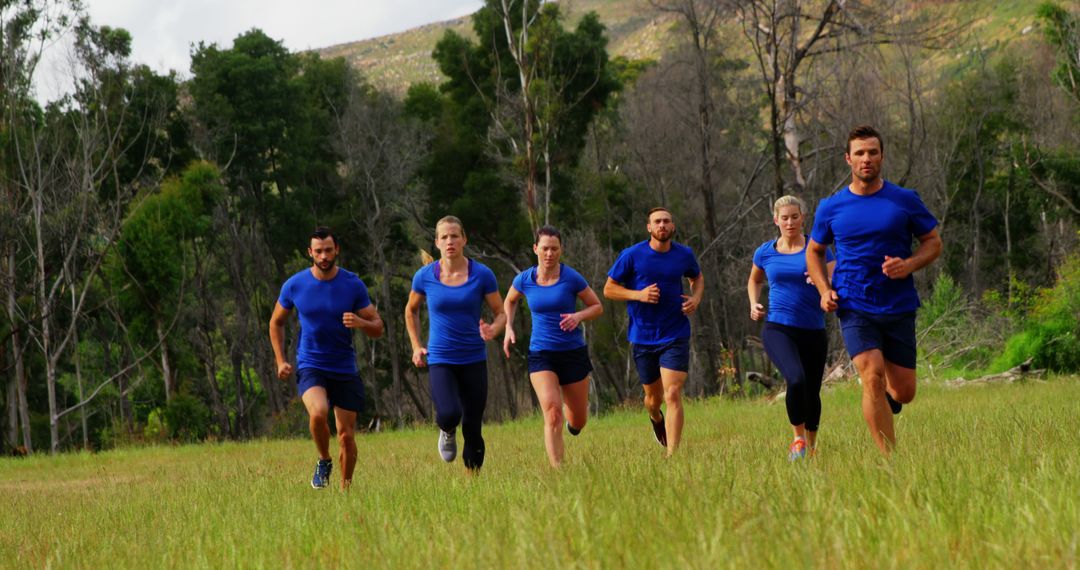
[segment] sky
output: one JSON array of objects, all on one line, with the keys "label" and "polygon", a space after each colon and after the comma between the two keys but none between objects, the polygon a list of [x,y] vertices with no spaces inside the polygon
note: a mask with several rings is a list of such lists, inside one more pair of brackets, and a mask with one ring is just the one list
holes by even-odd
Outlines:
[{"label": "sky", "polygon": [[[134,62],[143,63],[160,72],[175,70],[183,77],[188,77],[191,46],[201,41],[228,47],[236,36],[253,28],[260,28],[269,36],[280,41],[292,51],[320,48],[403,31],[421,25],[455,18],[473,13],[482,6],[484,0],[84,0],[93,24],[127,29],[132,34]],[[42,64],[38,81],[39,96],[47,100],[63,91],[66,43],[58,42],[51,47]]]}]

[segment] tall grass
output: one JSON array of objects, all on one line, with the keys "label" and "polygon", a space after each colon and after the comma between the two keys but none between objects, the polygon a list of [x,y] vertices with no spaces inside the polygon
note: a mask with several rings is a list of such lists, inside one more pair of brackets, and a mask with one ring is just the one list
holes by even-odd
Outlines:
[{"label": "tall grass", "polygon": [[953,390],[929,385],[898,418],[899,449],[889,460],[878,456],[860,416],[858,388],[849,385],[826,392],[819,455],[794,465],[785,459],[789,433],[782,404],[710,400],[689,404],[684,449],[665,461],[642,411],[627,411],[593,419],[580,437],[567,437],[567,462],[559,473],[548,468],[538,417],[487,428],[488,461],[480,477],[467,477],[460,462],[448,465],[438,460],[434,428],[361,436],[356,484],[350,493],[312,490],[308,483],[315,458],[310,441],[298,440],[141,449],[0,461],[0,565],[7,567],[365,567],[646,567],[1077,567],[1080,534],[1080,466],[1076,423],[1080,382],[1062,378],[1047,383]]}]

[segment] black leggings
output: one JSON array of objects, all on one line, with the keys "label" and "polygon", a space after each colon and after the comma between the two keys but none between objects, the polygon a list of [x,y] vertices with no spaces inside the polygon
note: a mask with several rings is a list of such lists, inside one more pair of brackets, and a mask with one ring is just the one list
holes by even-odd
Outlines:
[{"label": "black leggings", "polygon": [[485,446],[482,434],[482,422],[487,400],[488,382],[486,360],[462,365],[442,364],[433,364],[429,366],[430,370],[429,378],[432,397],[436,408],[436,423],[443,431],[452,433],[460,423],[464,440],[462,459],[468,469],[479,469],[484,463]]},{"label": "black leggings", "polygon": [[805,429],[809,431],[818,431],[821,412],[820,392],[828,345],[825,329],[808,329],[766,322],[762,331],[762,340],[766,353],[785,378],[787,385],[786,408],[791,425],[805,424]]}]

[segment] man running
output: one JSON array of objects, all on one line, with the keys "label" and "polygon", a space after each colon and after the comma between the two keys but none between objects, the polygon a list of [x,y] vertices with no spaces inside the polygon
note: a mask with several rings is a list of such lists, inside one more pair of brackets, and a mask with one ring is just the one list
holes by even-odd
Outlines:
[{"label": "man running", "polygon": [[284,343],[287,315],[295,306],[300,322],[300,335],[297,353],[297,391],[309,415],[309,427],[319,455],[311,485],[317,490],[328,486],[332,465],[329,447],[328,411],[333,406],[340,452],[342,490],[347,490],[351,483],[357,455],[354,433],[357,414],[363,407],[364,388],[356,366],[356,358],[351,329],[361,329],[370,339],[383,335],[384,325],[375,306],[371,303],[366,286],[357,275],[336,265],[339,246],[329,228],[317,227],[310,237],[308,252],[314,265],[290,277],[283,285],[270,322],[269,333],[275,356],[279,378],[284,380],[292,374],[293,366],[287,361]]},{"label": "man running", "polygon": [[[845,344],[863,383],[862,412],[875,442],[883,453],[888,454],[896,445],[892,414],[899,413],[903,404],[912,402],[916,391],[916,354],[915,313],[920,304],[911,274],[935,260],[943,249],[937,229],[938,223],[915,191],[900,187],[882,178],[883,142],[881,135],[871,126],[859,126],[849,133],[845,159],[851,168],[852,180],[850,185],[822,201],[817,210],[806,255],[808,271],[820,295],[821,309],[838,313]],[[826,272],[826,246],[835,242],[836,263],[831,281]],[[919,245],[913,255],[911,249],[912,237],[919,239]]]},{"label": "man running", "polygon": [[[628,340],[633,344],[633,354],[645,395],[644,399],[657,441],[671,456],[680,444],[684,417],[681,394],[689,368],[689,343],[691,328],[688,316],[695,312],[704,294],[704,280],[697,260],[691,248],[673,241],[675,226],[671,213],[666,208],[656,207],[649,211],[647,229],[651,239],[636,244],[622,251],[610,271],[603,292],[606,298],[618,301],[626,301],[629,318]],[[682,281],[685,277],[690,283],[691,295],[684,295]],[[661,411],[661,404],[667,404],[667,417]]]}]

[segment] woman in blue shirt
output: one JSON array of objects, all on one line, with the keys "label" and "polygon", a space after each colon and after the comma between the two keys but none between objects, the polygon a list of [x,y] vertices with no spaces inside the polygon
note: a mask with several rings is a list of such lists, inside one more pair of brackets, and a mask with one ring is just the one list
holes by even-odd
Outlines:
[{"label": "woman in blue shirt", "polygon": [[[452,462],[457,454],[455,431],[460,422],[464,439],[462,458],[467,469],[474,471],[483,466],[485,449],[481,430],[488,389],[485,342],[494,338],[501,332],[506,320],[494,273],[482,264],[465,257],[464,248],[467,241],[461,220],[453,216],[446,216],[437,222],[435,243],[441,254],[440,259],[426,265],[416,272],[405,311],[406,326],[413,349],[412,361],[416,367],[428,366],[431,392],[436,409],[436,421],[440,429],[438,448],[442,460]],[[429,322],[428,346],[424,346],[420,339],[420,306],[427,303]],[[482,306],[486,303],[495,316],[490,324],[481,319]]]},{"label": "woman in blue shirt", "polygon": [[[788,416],[794,432],[794,439],[789,448],[789,458],[794,461],[814,452],[821,411],[820,390],[828,346],[823,312],[819,305],[820,297],[808,277],[805,251],[808,239],[803,233],[804,214],[802,201],[794,196],[783,196],[774,203],[774,222],[780,230],[780,237],[763,243],[755,253],[747,286],[750,308],[750,317],[754,320],[766,319],[760,336],[767,354],[785,378],[787,384],[786,405]],[[759,301],[766,279],[769,285],[769,306],[768,311]],[[830,251],[827,260],[830,274],[835,263]]]},{"label": "woman in blue shirt", "polygon": [[[539,263],[517,275],[508,292],[504,305],[507,321],[503,346],[506,357],[510,358],[510,345],[517,343],[512,325],[518,304],[523,297],[527,300],[532,316],[532,332],[528,353],[530,379],[544,415],[545,429],[545,444],[551,466],[560,467],[564,453],[562,427],[565,420],[567,431],[577,436],[586,424],[588,408],[589,373],[593,370],[580,323],[595,319],[604,312],[598,297],[578,271],[560,263],[562,248],[560,233],[550,225],[538,229],[534,251]],[[582,310],[576,310],[578,298],[585,304]]]}]

